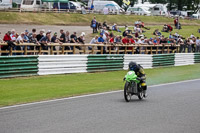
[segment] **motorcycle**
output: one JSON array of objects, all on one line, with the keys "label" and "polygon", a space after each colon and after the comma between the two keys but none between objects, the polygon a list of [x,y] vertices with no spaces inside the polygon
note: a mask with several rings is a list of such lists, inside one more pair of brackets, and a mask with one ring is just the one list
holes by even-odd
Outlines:
[{"label": "motorcycle", "polygon": [[132,96],[134,95],[138,96],[138,97],[141,101],[144,97],[144,92],[141,86],[140,82],[140,78],[138,77],[137,76],[134,71],[129,71],[126,75],[124,79],[126,82],[124,86],[124,97],[127,103],[128,102],[130,101]]}]

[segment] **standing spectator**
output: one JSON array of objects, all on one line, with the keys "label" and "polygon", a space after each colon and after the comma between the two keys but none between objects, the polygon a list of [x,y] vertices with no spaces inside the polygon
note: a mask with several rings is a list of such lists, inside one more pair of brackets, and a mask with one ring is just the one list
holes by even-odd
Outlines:
[{"label": "standing spectator", "polygon": [[69,43],[70,41],[70,35],[69,31],[66,31],[65,37],[66,43]]},{"label": "standing spectator", "polygon": [[114,43],[119,44],[123,43],[122,42],[122,40],[120,36],[118,34],[114,39]]},{"label": "standing spectator", "polygon": [[[57,39],[57,32],[55,32],[52,37],[51,40],[52,43],[57,43],[62,44],[62,43],[59,39],[58,37]],[[53,49],[57,51],[61,50],[60,49],[60,46],[54,46]],[[59,52],[56,53],[59,54]]]},{"label": "standing spectator", "polygon": [[174,19],[174,24],[176,29],[178,29],[178,17]]},{"label": "standing spectator", "polygon": [[[10,46],[11,47],[14,47],[16,45],[13,44],[10,34],[11,36],[11,31],[8,31],[4,36],[3,41],[7,42],[8,46],[1,46],[1,50],[8,50]],[[6,53],[2,53],[2,55],[9,55]]]},{"label": "standing spectator", "polygon": [[97,29],[98,25],[96,24],[98,24],[96,20],[96,19],[95,15],[91,22],[91,26],[93,29],[93,33],[97,33],[98,32]]},{"label": "standing spectator", "polygon": [[15,42],[16,40],[15,29],[12,29],[11,31],[11,35],[10,35],[12,42]]},{"label": "standing spectator", "polygon": [[83,35],[81,34],[80,38],[79,36],[78,38],[78,42],[82,44],[85,44]]},{"label": "standing spectator", "polygon": [[25,30],[24,36],[23,40],[24,38],[24,42],[29,43],[29,41],[28,34],[29,34],[28,30]]},{"label": "standing spectator", "polygon": [[123,45],[124,44],[128,44],[129,42],[128,36],[125,36],[122,40]]},{"label": "standing spectator", "polygon": [[[1,37],[0,40],[1,44],[3,41],[3,39]],[[0,33],[1,35],[1,31]]]},{"label": "standing spectator", "polygon": [[60,34],[60,40],[59,38],[60,42],[65,43],[66,41],[65,34],[63,29],[61,29],[60,32],[61,36]]},{"label": "standing spectator", "polygon": [[36,34],[36,30],[37,29],[33,28],[31,33],[28,34],[29,41],[32,37],[34,33],[35,34]]},{"label": "standing spectator", "polygon": [[40,30],[40,32],[36,37],[38,42],[39,41],[40,41],[42,37],[44,37],[43,33],[44,35],[44,31],[42,30]]},{"label": "standing spectator", "polygon": [[43,50],[48,50],[48,48],[47,44],[50,43],[51,37],[50,33],[46,33],[46,36],[43,36],[39,41],[39,42],[41,45]]},{"label": "standing spectator", "polygon": [[[98,44],[99,43],[98,40],[98,35],[96,35],[90,42],[90,44]],[[92,50],[92,47],[90,46],[87,48],[90,50]]]},{"label": "standing spectator", "polygon": [[[99,38],[98,39],[99,44],[104,44],[104,42],[105,42],[103,38],[103,34],[101,33]],[[107,53],[106,52],[105,47],[103,47],[103,54]],[[98,50],[101,50],[101,47],[99,46],[97,46]],[[100,54],[100,52],[96,53],[99,54]]]},{"label": "standing spectator", "polygon": [[196,42],[196,52],[200,52],[200,41],[199,37],[197,37]]}]

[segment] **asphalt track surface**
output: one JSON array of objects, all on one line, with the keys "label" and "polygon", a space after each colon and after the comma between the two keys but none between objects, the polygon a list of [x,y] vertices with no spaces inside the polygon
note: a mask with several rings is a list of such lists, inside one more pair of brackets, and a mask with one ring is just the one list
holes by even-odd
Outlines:
[{"label": "asphalt track surface", "polygon": [[126,133],[196,133],[200,133],[200,80],[194,80],[180,83],[149,87],[149,95],[147,99],[141,101],[134,97],[132,101],[128,103],[125,102],[123,96],[123,92],[115,92],[107,94],[95,95],[55,101],[13,107],[3,108],[0,109],[0,133]]}]

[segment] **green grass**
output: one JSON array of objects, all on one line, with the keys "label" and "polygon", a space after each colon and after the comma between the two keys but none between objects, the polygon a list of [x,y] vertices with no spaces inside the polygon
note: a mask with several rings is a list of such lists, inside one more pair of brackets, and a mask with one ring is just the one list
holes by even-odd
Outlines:
[{"label": "green grass", "polygon": [[[200,38],[200,33],[198,33],[197,28],[198,30],[197,26],[192,26],[186,25],[181,27],[183,28],[179,30],[177,29],[173,29],[173,31],[171,33],[173,34],[177,32],[181,35],[182,35],[182,37],[186,38],[191,37],[189,36],[193,33],[196,37],[199,36]],[[170,37],[169,36],[170,33],[165,32],[161,32],[163,27],[163,24],[162,26],[160,25],[156,25],[152,26],[146,26],[151,29],[150,30],[142,29],[147,32],[143,33],[147,38],[155,37],[155,35],[153,35],[153,32],[156,30],[154,29],[159,29],[159,30],[162,34],[163,35],[166,37]],[[113,30],[114,35],[122,35],[122,33],[114,31]],[[121,28],[119,29],[123,32],[125,29],[126,28]],[[133,27],[129,27],[129,30],[133,30]],[[94,36],[93,34],[92,36]]]},{"label": "green grass", "polygon": [[[60,75],[56,75],[40,76],[21,78],[1,79],[0,82],[1,87],[0,88],[0,106],[6,106],[11,105],[31,102],[44,100],[58,98],[94,93],[123,89],[124,82],[121,82],[127,71],[112,71],[114,72],[90,73],[72,74]],[[163,68],[149,69],[145,70],[147,75],[147,81],[148,85],[152,85],[156,84],[172,82],[178,81],[185,80],[200,78],[199,72],[200,70],[200,64],[196,64],[196,65],[176,67],[167,67]]]},{"label": "green grass", "polygon": [[[0,12],[0,23],[13,24],[31,24],[50,25],[76,25],[74,26],[81,25],[85,25],[89,26],[93,16],[96,16],[98,22],[102,22],[107,21],[108,24],[112,24],[116,23],[119,25],[123,25],[127,24],[129,25],[133,25],[136,20],[140,19],[146,23],[144,24],[153,25],[162,25],[166,23],[169,24],[173,24],[173,19],[171,18],[152,16],[147,16],[127,15],[110,15],[87,14],[85,15],[81,14],[77,14],[57,13],[30,13],[26,12],[21,13],[17,12]],[[181,20],[181,23],[187,25],[200,25],[200,20]]]}]

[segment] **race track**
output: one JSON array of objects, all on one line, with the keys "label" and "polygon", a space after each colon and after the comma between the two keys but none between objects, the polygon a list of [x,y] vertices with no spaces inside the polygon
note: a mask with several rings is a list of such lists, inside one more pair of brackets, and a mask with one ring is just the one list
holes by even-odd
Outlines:
[{"label": "race track", "polygon": [[149,87],[149,96],[146,100],[140,101],[135,97],[130,103],[126,103],[123,98],[123,92],[118,92],[93,96],[82,97],[73,99],[69,99],[44,103],[41,103],[17,107],[5,108],[0,108],[0,133],[200,133],[200,80],[194,80],[180,83]]}]

